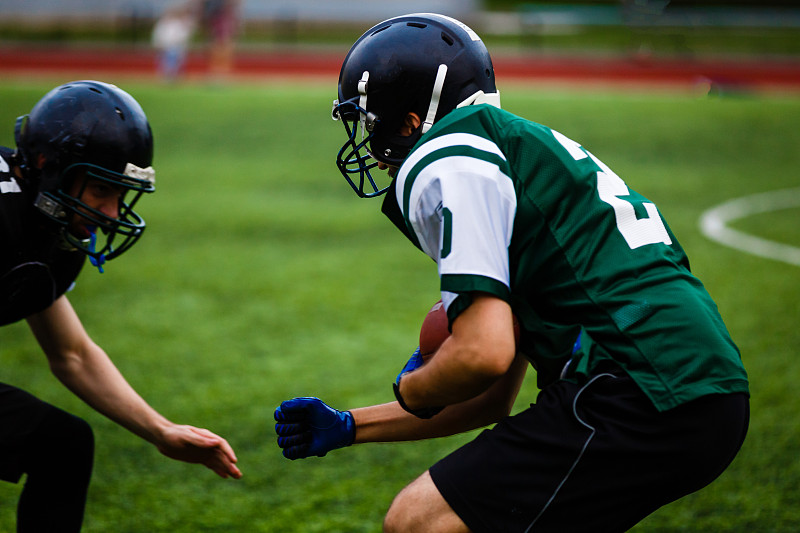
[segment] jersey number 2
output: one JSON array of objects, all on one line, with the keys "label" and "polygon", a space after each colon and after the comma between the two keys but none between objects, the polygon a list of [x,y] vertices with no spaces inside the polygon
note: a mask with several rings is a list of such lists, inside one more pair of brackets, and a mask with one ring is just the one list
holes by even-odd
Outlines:
[{"label": "jersey number 2", "polygon": [[642,218],[637,218],[633,204],[621,198],[630,194],[628,187],[621,178],[602,162],[575,142],[556,131],[552,131],[555,138],[570,154],[577,161],[589,156],[600,169],[597,173],[597,188],[600,199],[612,207],[615,214],[617,227],[631,249],[650,244],[663,243],[668,245],[672,242],[654,203],[645,202],[641,204],[649,216]]}]

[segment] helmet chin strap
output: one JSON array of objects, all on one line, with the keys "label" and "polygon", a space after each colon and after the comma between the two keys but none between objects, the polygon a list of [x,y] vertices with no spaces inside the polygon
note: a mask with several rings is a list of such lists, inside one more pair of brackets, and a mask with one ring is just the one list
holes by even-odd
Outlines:
[{"label": "helmet chin strap", "polygon": [[[105,262],[105,255],[101,254],[98,258],[93,255],[89,255],[90,263],[98,269],[100,273],[104,273],[104,270],[102,266]],[[97,226],[86,226],[90,233],[89,251],[95,254],[96,250],[96,236]]]},{"label": "helmet chin strap", "polygon": [[430,103],[426,118],[422,126],[422,134],[426,133],[432,126],[434,122],[437,113],[441,95],[447,72],[447,66],[444,64],[440,64],[437,72]]}]

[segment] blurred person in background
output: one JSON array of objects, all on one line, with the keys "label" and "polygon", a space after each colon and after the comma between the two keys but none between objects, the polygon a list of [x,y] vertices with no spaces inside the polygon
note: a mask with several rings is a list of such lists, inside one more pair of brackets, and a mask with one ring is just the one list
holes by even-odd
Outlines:
[{"label": "blurred person in background", "polygon": [[[16,129],[16,150],[0,147],[0,307],[0,326],[25,319],[47,358],[52,372],[66,387],[94,409],[149,442],[169,458],[205,465],[223,478],[241,478],[234,453],[227,441],[206,429],[172,423],[148,405],[125,380],[103,349],[93,342],[67,298],[86,259],[102,272],[104,262],[122,254],[138,240],[145,228],[145,222],[133,209],[140,197],[154,191],[155,173],[152,166],[153,138],[147,118],[135,99],[115,86],[95,81],[76,81],[54,88],[35,105],[29,114],[18,119]],[[0,382],[0,479],[14,483],[28,475],[18,503],[17,526],[19,532],[75,532],[81,529],[93,462],[94,436],[88,423],[9,384]]]},{"label": "blurred person in background", "polygon": [[165,81],[171,82],[176,80],[183,72],[190,42],[197,24],[197,11],[195,3],[191,1],[185,1],[168,6],[153,28],[152,39],[153,46],[159,51],[159,71]]},{"label": "blurred person in background", "polygon": [[235,39],[239,29],[240,0],[202,0],[202,15],[203,25],[210,41],[210,73],[212,77],[222,79],[229,75],[233,71],[234,60]]}]

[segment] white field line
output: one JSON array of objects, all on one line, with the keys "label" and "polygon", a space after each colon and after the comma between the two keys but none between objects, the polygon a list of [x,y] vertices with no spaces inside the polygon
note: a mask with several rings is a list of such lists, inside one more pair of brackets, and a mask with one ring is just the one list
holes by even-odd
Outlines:
[{"label": "white field line", "polygon": [[732,221],[756,214],[781,210],[800,206],[800,188],[792,188],[756,194],[731,200],[708,210],[703,213],[700,219],[700,230],[707,237],[720,243],[751,254],[780,261],[794,265],[800,266],[800,248],[790,245],[772,241],[751,235],[729,228],[726,224]]}]

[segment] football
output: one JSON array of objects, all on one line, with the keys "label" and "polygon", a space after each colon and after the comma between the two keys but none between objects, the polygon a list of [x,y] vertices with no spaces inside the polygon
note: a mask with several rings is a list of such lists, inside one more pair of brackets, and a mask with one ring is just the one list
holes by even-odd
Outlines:
[{"label": "football", "polygon": [[433,354],[450,334],[448,320],[445,308],[441,300],[434,304],[425,317],[420,329],[419,340],[420,354],[424,357]]},{"label": "football", "polygon": [[[450,335],[449,324],[445,308],[442,301],[438,300],[428,312],[424,319],[420,329],[419,340],[420,353],[425,361],[431,355],[436,352],[445,339]],[[520,332],[518,318],[514,316],[513,321],[515,341],[519,342]]]}]

